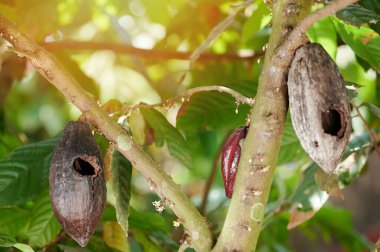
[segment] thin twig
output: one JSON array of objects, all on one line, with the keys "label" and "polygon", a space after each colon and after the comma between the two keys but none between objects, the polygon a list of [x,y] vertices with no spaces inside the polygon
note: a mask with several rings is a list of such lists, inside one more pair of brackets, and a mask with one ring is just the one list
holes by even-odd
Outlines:
[{"label": "thin twig", "polygon": [[376,137],[370,128],[364,117],[360,111],[360,110],[352,101],[351,103],[352,107],[356,110],[357,114],[362,121],[366,129],[367,130],[372,142],[372,144],[379,158],[380,158],[380,150],[378,146],[378,142]]},{"label": "thin twig", "polygon": [[153,104],[144,104],[142,103],[134,105],[126,105],[124,108],[130,109],[141,108],[167,107],[169,107],[173,105],[179,101],[184,102],[188,100],[188,98],[195,94],[200,92],[217,91],[223,93],[227,93],[231,95],[235,100],[238,103],[246,104],[250,106],[253,106],[255,102],[255,98],[249,98],[234,90],[230,88],[222,86],[206,86],[202,87],[198,87],[187,90],[184,94],[171,98],[159,103]]},{"label": "thin twig", "polygon": [[[233,22],[237,14],[243,9],[249,5],[254,1],[252,0],[246,0],[243,2],[234,4],[232,7],[234,8],[230,14],[213,28],[208,35],[205,41],[194,50],[189,57],[190,60],[188,69],[186,70],[180,78],[178,85],[179,86],[181,85],[187,76],[187,75],[191,70],[194,64],[197,60],[202,58],[206,49],[218,38]],[[260,58],[264,53],[262,49],[261,51],[256,54],[258,57],[254,58],[256,59]]]},{"label": "thin twig", "polygon": [[252,0],[246,0],[235,7],[235,8],[227,17],[214,27],[208,35],[205,41],[191,54],[189,58],[190,60],[190,69],[193,64],[201,55],[220,35],[221,34],[232,24],[236,16],[239,12],[241,10],[246,7],[254,1]]},{"label": "thin twig", "polygon": [[[129,45],[104,42],[99,42],[65,41],[55,41],[57,42],[42,43],[41,46],[50,51],[69,50],[80,51],[109,50],[118,53],[133,55],[139,57],[149,59],[164,59],[171,60],[169,59],[189,60],[191,53],[171,51],[155,49],[143,49],[134,47]],[[198,60],[205,61],[228,61],[235,60],[252,61],[259,58],[264,54],[261,52],[259,52],[249,56],[242,56],[235,54],[221,54],[205,53],[201,55]]]}]

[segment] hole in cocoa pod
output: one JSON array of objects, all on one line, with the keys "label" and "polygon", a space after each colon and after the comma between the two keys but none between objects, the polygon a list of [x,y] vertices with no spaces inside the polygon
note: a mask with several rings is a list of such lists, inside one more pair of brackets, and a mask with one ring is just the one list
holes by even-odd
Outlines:
[{"label": "hole in cocoa pod", "polygon": [[80,158],[76,158],[73,163],[73,167],[74,171],[83,176],[92,176],[96,174],[95,168],[88,162]]},{"label": "hole in cocoa pod", "polygon": [[321,112],[321,116],[322,126],[324,133],[330,134],[330,135],[339,137],[339,138],[343,137],[345,129],[346,124],[344,121],[344,116],[338,110],[334,109],[329,109]]}]

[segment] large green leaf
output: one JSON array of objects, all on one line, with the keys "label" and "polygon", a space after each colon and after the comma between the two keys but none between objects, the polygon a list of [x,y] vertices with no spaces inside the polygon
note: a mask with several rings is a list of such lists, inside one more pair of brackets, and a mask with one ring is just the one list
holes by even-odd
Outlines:
[{"label": "large green leaf", "polygon": [[330,206],[326,206],[321,209],[315,216],[314,218],[307,222],[306,226],[314,231],[319,230],[322,234],[331,236],[348,250],[343,251],[368,251],[373,246],[366,238],[355,230],[352,222],[352,218],[351,214],[348,210],[342,209],[337,209]]},{"label": "large green leaf", "polygon": [[260,50],[263,45],[267,42],[268,36],[265,32],[261,31],[271,20],[271,15],[270,11],[265,3],[261,0],[258,0],[254,2],[257,7],[252,14],[243,25],[241,40],[243,44],[243,47],[247,48],[251,48],[256,51]]},{"label": "large green leaf", "polygon": [[[327,198],[325,193],[321,191],[315,179],[315,175],[319,168],[314,162],[304,171],[304,176],[301,182],[298,186],[293,195],[291,200],[293,207],[297,207],[301,211],[310,211],[317,208],[315,204],[324,203]],[[342,159],[343,163],[347,158],[351,158],[351,155],[355,155],[353,160],[355,161],[350,160],[350,164],[347,170],[342,172],[339,177],[339,181],[346,186],[354,181],[358,176],[363,169],[366,162],[367,158],[368,151],[365,150],[369,148],[371,141],[367,133],[363,133],[365,134],[358,135],[351,139],[347,146],[344,154]],[[319,199],[320,201],[316,200]]]},{"label": "large green leaf", "polygon": [[[4,133],[0,132],[0,159],[2,159],[6,157],[9,153],[20,145],[20,140],[16,137],[13,135],[9,134],[5,132]],[[1,118],[0,119],[1,122]]]},{"label": "large green leaf", "polygon": [[[130,206],[129,212],[130,211],[128,219],[128,224],[130,229],[139,229],[146,232],[158,231],[162,231],[166,234],[169,230],[169,225],[166,219],[161,215],[157,213],[152,213],[139,211]],[[109,221],[116,221],[116,217],[115,208],[107,205],[103,215],[102,222]]]},{"label": "large green leaf", "polygon": [[57,138],[52,138],[48,140],[36,143],[24,145],[12,152],[8,159],[0,161],[0,206],[17,205],[26,202],[26,201],[34,198],[39,192],[42,186],[47,184],[47,180],[49,167],[49,162],[51,154],[57,141]]},{"label": "large green leaf", "polygon": [[5,208],[0,208],[0,232],[6,233],[13,236],[18,238],[19,237],[23,238],[26,237],[27,230],[29,225],[29,214],[27,210],[22,209],[18,207],[7,207]]},{"label": "large green leaf", "polygon": [[318,208],[325,203],[328,197],[325,193],[320,190],[316,182],[314,175],[318,171],[319,167],[314,163],[304,171],[304,175],[302,181],[296,190],[292,197],[291,202],[292,200],[292,205],[297,207],[301,211],[312,211]]},{"label": "large green leaf", "polygon": [[9,235],[4,233],[0,233],[0,246],[6,247],[10,247],[14,245],[13,244],[17,243],[17,242],[14,237],[13,237]]},{"label": "large green leaf", "polygon": [[142,212],[138,211],[133,208],[130,209],[129,223],[130,227],[134,229],[139,229],[143,231],[162,231],[166,233],[169,231],[169,227],[165,219],[160,215],[156,213],[150,213]]},{"label": "large green leaf", "polygon": [[158,146],[162,146],[166,142],[170,153],[178,159],[183,164],[188,167],[192,167],[192,162],[191,158],[190,151],[183,136],[181,134],[175,127],[171,125],[161,113],[154,109],[142,109],[141,111],[146,121],[153,130],[154,132],[154,137],[155,141]]},{"label": "large green leaf", "polygon": [[[230,95],[216,91],[209,91],[207,92],[200,92],[193,95],[190,99],[188,103],[183,104],[177,117],[177,127],[186,131],[197,130],[201,128],[216,129],[230,129],[235,128],[240,125],[244,125],[247,114],[251,108],[247,105],[237,105],[234,98]],[[255,82],[247,81],[242,81],[240,82],[223,85],[235,90],[248,97],[255,97],[257,85]]]},{"label": "large green leaf", "polygon": [[332,58],[336,58],[337,46],[337,35],[333,24],[330,18],[327,17],[317,22],[308,30],[307,35],[309,38],[311,42],[315,42],[321,44],[323,47],[329,54]]},{"label": "large green leaf", "polygon": [[28,232],[29,243],[31,246],[42,247],[50,242],[55,239],[56,235],[58,234],[61,229],[61,227],[54,215],[51,206],[49,195],[46,189],[40,196],[35,203],[34,208],[32,209],[30,226]]},{"label": "large green leaf", "polygon": [[117,222],[112,222],[108,221],[103,223],[103,238],[105,242],[109,247],[117,249],[118,251],[125,252],[129,252],[130,250],[128,241],[127,237],[124,232],[124,231]]},{"label": "large green leaf", "polygon": [[357,55],[370,63],[374,68],[379,69],[380,67],[380,36],[374,31],[368,27],[362,26],[359,28],[345,23],[336,18],[332,17],[336,30],[339,34],[343,41],[350,46]]},{"label": "large green leaf", "polygon": [[361,26],[361,25],[369,23],[374,24],[380,21],[380,15],[370,10],[365,8],[360,5],[354,4],[356,5],[351,5],[342,10],[338,11],[336,14],[337,17],[342,20],[349,24],[356,26]]},{"label": "large green leaf", "polygon": [[147,237],[145,233],[139,230],[133,230],[134,238],[142,245],[143,249],[143,251],[150,252],[159,252],[164,251],[164,249],[159,247],[155,244]]},{"label": "large green leaf", "polygon": [[369,108],[370,112],[379,119],[380,119],[380,108],[374,104],[370,103],[366,103],[366,104]]},{"label": "large green leaf", "polygon": [[288,115],[285,124],[285,128],[281,144],[281,147],[277,161],[277,165],[280,165],[293,162],[301,162],[306,160],[308,156],[307,154],[303,149],[299,141],[297,136],[294,131],[290,117],[290,115]]},{"label": "large green leaf", "polygon": [[[359,3],[359,4],[365,8],[370,10],[380,15],[380,1],[376,0],[360,0]],[[377,22],[377,23],[370,26],[373,29],[377,32],[380,33],[380,22]]]},{"label": "large green leaf", "polygon": [[17,242],[15,238],[9,235],[4,233],[0,233],[0,247],[14,247],[23,252],[34,252],[34,250],[29,246],[25,244],[19,243]]},{"label": "large green leaf", "polygon": [[119,152],[115,149],[111,149],[111,180],[112,186],[116,201],[115,204],[116,211],[117,221],[125,233],[126,237],[128,234],[128,225],[129,207],[129,203],[131,196],[131,186],[132,166],[130,162]]}]

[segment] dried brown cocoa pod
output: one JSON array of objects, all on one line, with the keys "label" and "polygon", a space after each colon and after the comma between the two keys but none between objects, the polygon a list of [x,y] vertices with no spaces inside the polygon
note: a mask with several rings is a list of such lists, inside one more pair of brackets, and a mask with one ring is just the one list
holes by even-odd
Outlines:
[{"label": "dried brown cocoa pod", "polygon": [[225,144],[222,151],[221,163],[221,167],[223,179],[225,187],[225,193],[228,198],[232,198],[233,191],[236,175],[241,153],[240,141],[245,138],[247,133],[248,127],[246,126],[241,126],[236,128],[234,132],[230,135]]},{"label": "dried brown cocoa pod", "polygon": [[293,126],[303,148],[309,155],[325,172],[330,173],[334,171],[342,156],[350,136],[351,128],[350,108],[344,82],[337,66],[322,46],[316,43],[312,43],[304,46],[297,50],[289,71],[288,81],[289,105]]},{"label": "dried brown cocoa pod", "polygon": [[50,165],[50,197],[53,210],[55,215],[67,234],[68,234],[82,247],[86,245],[94,231],[102,216],[106,201],[106,191],[104,171],[104,165],[99,148],[91,132],[89,125],[83,122],[69,122],[65,128],[58,142],[52,157]]}]

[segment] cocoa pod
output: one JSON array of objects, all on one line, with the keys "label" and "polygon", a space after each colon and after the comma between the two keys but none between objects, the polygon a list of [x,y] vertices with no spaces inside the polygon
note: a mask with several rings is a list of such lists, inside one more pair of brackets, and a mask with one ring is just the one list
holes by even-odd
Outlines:
[{"label": "cocoa pod", "polygon": [[225,144],[222,150],[221,163],[222,176],[224,181],[225,191],[226,197],[231,198],[233,193],[233,191],[236,175],[241,153],[240,141],[245,138],[247,133],[248,127],[246,126],[241,126],[236,128],[234,132],[230,135]]},{"label": "cocoa pod", "polygon": [[53,211],[59,222],[67,234],[69,235],[82,247],[86,245],[94,231],[102,216],[106,201],[106,191],[104,171],[104,166],[100,151],[88,124],[81,122],[69,122],[65,128],[57,144],[51,159],[50,168],[50,197]]},{"label": "cocoa pod", "polygon": [[335,63],[321,45],[315,43],[305,45],[297,50],[289,71],[288,82],[288,88],[290,112],[293,126],[303,148],[309,155],[325,172],[330,173],[334,171],[342,156],[350,136],[351,128],[350,107],[346,92],[344,81]]}]

